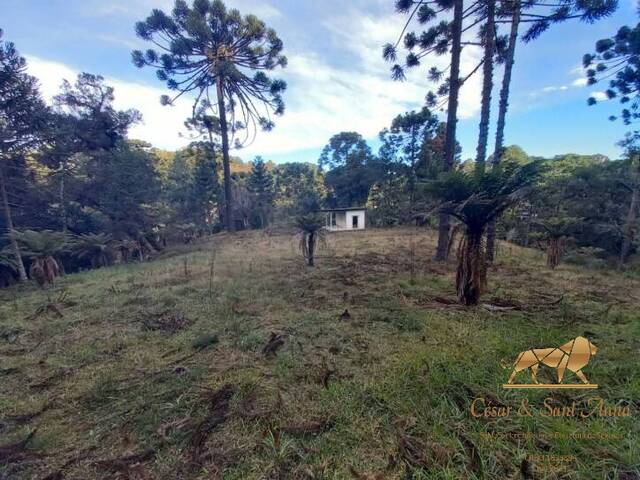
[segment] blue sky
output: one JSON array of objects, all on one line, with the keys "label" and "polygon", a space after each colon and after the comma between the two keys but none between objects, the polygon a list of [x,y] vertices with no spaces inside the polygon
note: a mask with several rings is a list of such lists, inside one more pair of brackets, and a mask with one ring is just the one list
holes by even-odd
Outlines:
[{"label": "blue sky", "polygon": [[[323,0],[228,0],[226,5],[237,8],[243,13],[254,13],[277,30],[284,43],[290,66],[276,73],[290,85],[285,95],[287,110],[271,133],[260,132],[253,145],[233,153],[247,160],[258,154],[275,161],[316,161],[322,147],[333,134],[346,130],[359,131],[375,149],[377,133],[399,113],[421,107],[426,92],[432,87],[425,78],[427,66],[443,64],[444,58],[435,58],[410,74],[406,83],[393,82],[389,76],[389,66],[381,60],[381,45],[395,40],[402,26],[403,17],[393,13],[393,0]],[[152,8],[171,9],[173,0],[3,0],[0,27],[29,62],[30,72],[40,79],[43,94],[48,98],[55,94],[63,78],[71,79],[80,71],[102,74],[115,87],[116,105],[120,108],[136,107],[143,113],[145,123],[134,127],[130,136],[146,140],[161,148],[172,149],[188,143],[181,134],[183,121],[190,111],[188,99],[171,108],[159,105],[159,96],[167,91],[151,70],[135,68],[129,59],[133,48],[148,48],[134,35],[133,24],[147,16]],[[529,154],[547,156],[564,153],[601,153],[616,159],[621,153],[615,143],[624,136],[625,128],[621,123],[608,121],[608,116],[619,111],[619,104],[602,102],[592,108],[586,105],[587,96],[604,90],[604,85],[587,86],[580,66],[582,55],[592,51],[595,40],[613,35],[620,25],[637,23],[634,0],[620,0],[620,7],[613,16],[592,25],[583,24],[575,21],[555,26],[534,43],[518,45],[505,143],[521,145]],[[477,131],[481,79],[479,75],[466,84],[461,93],[459,135],[464,159],[474,156]],[[462,71],[470,70],[480,53],[468,48],[462,59]]]}]

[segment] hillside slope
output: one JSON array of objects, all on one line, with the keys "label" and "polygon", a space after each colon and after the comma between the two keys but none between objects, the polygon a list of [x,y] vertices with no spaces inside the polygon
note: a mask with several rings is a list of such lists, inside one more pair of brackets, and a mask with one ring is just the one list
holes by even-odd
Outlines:
[{"label": "hillside slope", "polygon": [[[462,308],[453,302],[453,266],[433,263],[434,233],[414,229],[372,230],[328,235],[314,269],[305,267],[293,235],[266,231],[218,235],[194,246],[174,248],[152,262],[114,267],[64,277],[48,290],[25,286],[0,292],[0,478],[96,479],[101,478],[231,479],[410,478],[450,479],[469,478],[521,478],[521,471],[534,471],[536,478],[631,478],[640,454],[640,424],[637,420],[640,379],[635,360],[640,348],[640,280],[610,271],[597,271],[562,265],[555,271],[546,270],[542,253],[501,244],[499,262],[491,269],[484,307]],[[631,407],[631,418],[524,418],[476,419],[470,415],[471,404],[479,395],[496,403],[541,402],[548,391],[515,392],[502,389],[517,353],[534,346],[558,346],[581,334],[599,346],[599,353],[584,372],[600,386],[596,395]],[[608,438],[595,441],[509,436],[487,439],[486,432],[607,432]],[[555,396],[569,402],[586,398],[594,392],[566,389]],[[543,455],[567,459],[556,462]],[[24,445],[17,443],[34,433]]]}]

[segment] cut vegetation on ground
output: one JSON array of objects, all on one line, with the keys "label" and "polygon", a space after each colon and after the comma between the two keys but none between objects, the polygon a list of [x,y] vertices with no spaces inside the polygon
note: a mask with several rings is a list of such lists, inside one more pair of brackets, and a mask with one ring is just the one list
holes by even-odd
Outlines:
[{"label": "cut vegetation on ground", "polygon": [[[436,234],[424,229],[373,230],[328,235],[316,255],[316,268],[306,267],[293,233],[269,231],[216,235],[198,244],[170,249],[154,261],[100,269],[58,278],[53,287],[15,286],[0,292],[0,478],[23,479],[181,478],[270,479],[378,478],[453,479],[495,478],[638,479],[640,383],[636,360],[640,346],[640,277],[567,265],[547,269],[543,252],[502,244],[480,307],[462,307],[455,302],[454,264],[432,263]],[[471,401],[479,395],[501,404],[516,404],[522,397],[538,403],[549,393],[502,390],[516,353],[534,346],[557,346],[579,335],[587,336],[600,350],[588,369],[588,378],[601,386],[596,394],[612,402],[631,402],[631,417],[586,419],[538,418],[473,419],[470,414]],[[622,437],[593,441],[501,437],[489,441],[485,433],[528,432],[605,432]],[[542,465],[526,458],[543,454],[575,457],[570,461]],[[570,402],[594,393],[569,389],[554,396]]]}]

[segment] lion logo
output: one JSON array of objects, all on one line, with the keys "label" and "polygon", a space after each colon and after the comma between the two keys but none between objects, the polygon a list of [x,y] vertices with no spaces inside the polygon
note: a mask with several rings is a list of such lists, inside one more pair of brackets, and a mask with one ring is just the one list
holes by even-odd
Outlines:
[{"label": "lion logo", "polygon": [[517,374],[524,370],[531,369],[531,373],[532,379],[535,385],[545,386],[538,383],[537,374],[540,365],[545,365],[556,369],[558,385],[562,383],[566,369],[574,373],[582,381],[585,387],[588,385],[593,388],[598,387],[595,385],[591,385],[582,370],[589,363],[591,356],[596,355],[598,348],[586,338],[579,336],[574,339],[557,348],[550,348],[532,349],[521,352],[514,363],[513,370],[505,387],[512,384]]}]

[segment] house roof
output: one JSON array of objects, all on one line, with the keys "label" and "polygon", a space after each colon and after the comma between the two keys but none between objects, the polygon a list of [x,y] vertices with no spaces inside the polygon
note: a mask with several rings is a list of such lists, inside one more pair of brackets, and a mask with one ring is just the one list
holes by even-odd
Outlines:
[{"label": "house roof", "polygon": [[367,209],[364,207],[342,207],[340,208],[334,208],[322,209],[321,212],[346,211],[363,211]]}]

